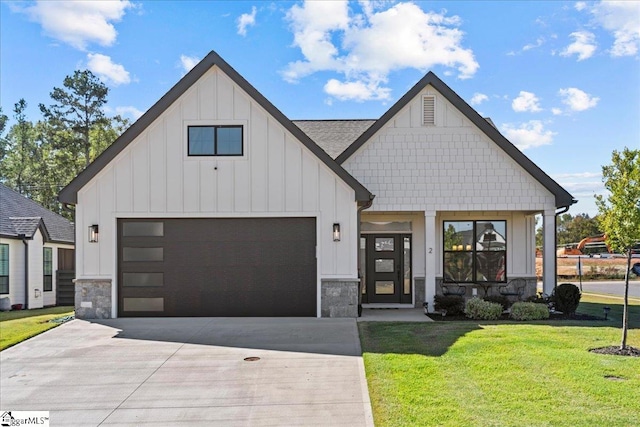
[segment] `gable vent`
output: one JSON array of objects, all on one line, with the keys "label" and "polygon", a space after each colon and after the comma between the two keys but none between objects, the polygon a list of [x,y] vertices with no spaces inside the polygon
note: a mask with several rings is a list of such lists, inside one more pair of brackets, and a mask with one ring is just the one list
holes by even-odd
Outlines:
[{"label": "gable vent", "polygon": [[435,125],[435,96],[423,96],[422,101],[423,99],[423,125]]}]

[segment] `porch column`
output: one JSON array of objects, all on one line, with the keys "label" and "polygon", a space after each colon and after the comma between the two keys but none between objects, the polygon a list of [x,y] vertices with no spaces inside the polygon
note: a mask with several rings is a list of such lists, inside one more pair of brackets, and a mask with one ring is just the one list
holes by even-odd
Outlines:
[{"label": "porch column", "polygon": [[429,305],[429,310],[433,312],[434,302],[434,298],[436,291],[436,262],[437,258],[436,253],[436,241],[437,237],[436,226],[436,211],[425,211],[425,252],[426,256],[425,265],[425,300]]},{"label": "porch column", "polygon": [[543,218],[543,292],[549,295],[552,293],[556,285],[556,216],[554,211],[545,210]]}]

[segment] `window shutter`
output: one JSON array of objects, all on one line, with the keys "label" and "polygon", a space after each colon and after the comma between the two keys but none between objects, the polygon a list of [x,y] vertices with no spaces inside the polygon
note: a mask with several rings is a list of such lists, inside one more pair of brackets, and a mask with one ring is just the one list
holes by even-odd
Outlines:
[{"label": "window shutter", "polygon": [[423,125],[435,125],[435,96],[423,96]]}]

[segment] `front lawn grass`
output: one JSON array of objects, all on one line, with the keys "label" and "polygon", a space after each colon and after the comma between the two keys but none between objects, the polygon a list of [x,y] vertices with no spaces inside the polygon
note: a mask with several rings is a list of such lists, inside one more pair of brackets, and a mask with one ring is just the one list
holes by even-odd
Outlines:
[{"label": "front lawn grass", "polygon": [[5,349],[59,325],[58,323],[53,322],[49,322],[49,320],[60,318],[74,314],[74,308],[67,306],[28,310],[22,310],[6,312],[0,312],[0,351]]},{"label": "front lawn grass", "polygon": [[[640,419],[640,358],[602,355],[588,352],[590,348],[618,345],[621,337],[619,314],[621,309],[615,301],[585,295],[577,311],[602,316],[602,306],[611,306],[610,321],[483,322],[382,323],[365,321],[359,325],[367,377],[376,426],[591,426],[595,425],[626,426],[636,425]],[[630,305],[631,318],[628,344],[640,348],[640,305]]]}]

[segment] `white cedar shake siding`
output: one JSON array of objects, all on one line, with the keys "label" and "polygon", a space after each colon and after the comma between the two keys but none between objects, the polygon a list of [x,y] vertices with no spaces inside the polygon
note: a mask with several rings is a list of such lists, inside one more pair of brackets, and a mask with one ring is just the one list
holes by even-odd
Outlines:
[{"label": "white cedar shake siding", "polygon": [[[318,290],[322,279],[357,279],[357,205],[355,191],[230,78],[214,65],[78,191],[76,217],[77,279],[107,279],[112,281],[112,299],[116,301],[117,254],[116,230],[117,218],[189,218],[316,217],[318,268]],[[188,157],[187,152],[187,125],[242,125],[244,134],[244,152],[242,157]],[[88,243],[88,226],[99,223],[100,234],[99,243]],[[334,242],[332,238],[332,223],[341,223],[342,241]]]},{"label": "white cedar shake siding", "polygon": [[[522,277],[535,278],[535,213],[556,211],[555,195],[521,166],[434,88],[428,85],[410,101],[367,141],[343,162],[342,166],[376,196],[373,206],[362,215],[373,220],[390,220],[400,212],[421,214],[414,216],[413,277],[426,277],[426,296],[431,305],[437,278],[441,278],[443,273],[442,223],[448,220],[507,220],[507,277]],[[435,125],[423,125],[423,95],[435,96]],[[427,256],[426,247],[433,247],[431,262]],[[426,230],[425,221],[431,222]]]}]

